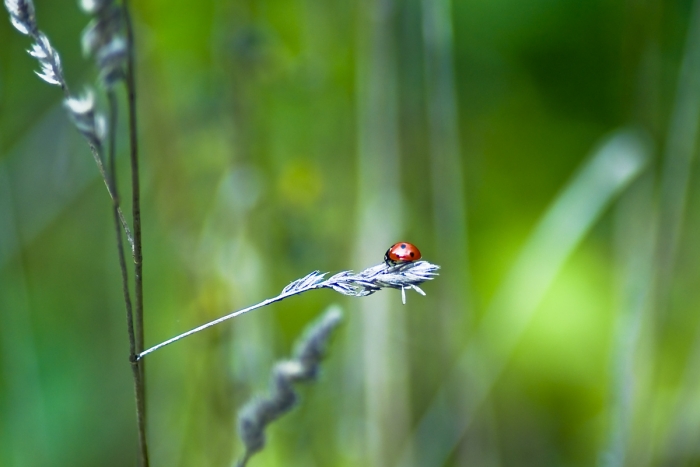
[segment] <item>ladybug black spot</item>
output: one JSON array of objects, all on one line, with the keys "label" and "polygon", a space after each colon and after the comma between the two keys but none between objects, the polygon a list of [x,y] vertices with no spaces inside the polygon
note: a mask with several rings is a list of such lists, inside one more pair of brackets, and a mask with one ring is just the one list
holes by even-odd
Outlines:
[{"label": "ladybug black spot", "polygon": [[406,244],[401,244],[401,248],[404,249],[406,248]]},{"label": "ladybug black spot", "polygon": [[410,256],[413,257],[415,256],[415,253],[414,252],[410,252]]}]

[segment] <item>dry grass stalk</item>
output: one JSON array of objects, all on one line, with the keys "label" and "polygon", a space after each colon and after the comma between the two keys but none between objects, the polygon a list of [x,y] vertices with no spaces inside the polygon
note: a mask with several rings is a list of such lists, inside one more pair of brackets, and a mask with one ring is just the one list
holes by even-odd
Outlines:
[{"label": "dry grass stalk", "polygon": [[327,343],[333,330],[340,324],[342,317],[341,311],[333,307],[307,329],[304,335],[298,342],[292,359],[278,362],[273,368],[269,396],[252,398],[239,412],[238,422],[239,428],[239,434],[245,446],[245,452],[242,458],[237,462],[237,467],[245,467],[251,456],[264,448],[266,440],[264,430],[272,422],[291,410],[297,404],[297,396],[294,389],[294,384],[301,382],[310,382],[315,380],[319,371],[320,363],[324,356]]},{"label": "dry grass stalk", "polygon": [[325,280],[326,273],[315,271],[291,283],[277,296],[266,300],[247,308],[236,311],[160,343],[142,352],[137,356],[137,360],[159,349],[177,341],[227,320],[248,312],[314,289],[329,288],[345,295],[360,297],[370,295],[384,288],[400,289],[405,304],[405,289],[412,289],[425,296],[419,285],[436,277],[440,266],[424,261],[398,263],[382,263],[357,273],[350,271],[342,271]]},{"label": "dry grass stalk", "polygon": [[[5,6],[9,13],[12,25],[22,34],[30,36],[34,42],[28,53],[39,61],[40,70],[35,73],[47,83],[61,87],[65,98],[64,104],[69,116],[79,130],[86,138],[94,159],[111,199],[115,200],[116,196],[111,188],[102,157],[104,133],[104,117],[94,110],[94,94],[88,89],[84,97],[75,97],[71,95],[68,85],[63,75],[60,57],[57,51],[51,44],[48,38],[38,27],[33,2],[29,0],[4,0]],[[108,43],[107,51],[103,53],[104,57],[98,57],[98,61],[105,63],[101,70],[101,75],[106,75],[111,78],[117,74],[115,70],[117,69],[114,46]],[[120,222],[133,252],[134,240],[127,222],[120,207],[118,211]],[[111,3],[106,1],[100,2],[93,2],[100,5]]]}]

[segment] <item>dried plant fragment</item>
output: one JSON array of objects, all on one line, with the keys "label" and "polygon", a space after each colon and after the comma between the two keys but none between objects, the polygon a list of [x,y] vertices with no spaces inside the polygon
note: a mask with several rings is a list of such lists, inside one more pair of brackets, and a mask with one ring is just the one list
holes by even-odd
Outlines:
[{"label": "dried plant fragment", "polygon": [[81,39],[83,52],[87,57],[95,53],[101,48],[107,44],[116,36],[120,34],[123,24],[122,10],[116,6],[110,5],[95,12],[96,16],[88,25],[84,31]]},{"label": "dried plant fragment", "polygon": [[244,456],[238,463],[237,467],[244,467],[253,454],[262,450],[265,444],[265,428],[272,422],[291,410],[296,405],[297,397],[292,384],[313,381],[318,375],[320,363],[324,356],[327,343],[333,330],[340,324],[342,314],[336,307],[327,312],[319,319],[309,327],[298,343],[292,359],[285,361],[278,362],[273,369],[269,395],[265,397],[257,397],[248,402],[239,412],[238,424],[240,436],[246,449]]},{"label": "dried plant fragment", "polygon": [[109,6],[113,3],[113,0],[81,0],[80,5],[81,9],[87,13],[93,15],[98,14],[100,11]]},{"label": "dried plant fragment", "polygon": [[125,75],[124,66],[126,62],[127,54],[127,49],[125,40],[120,36],[115,36],[111,41],[103,46],[97,53],[96,58],[97,65],[100,72],[100,78],[105,85],[110,88],[123,79]]},{"label": "dried plant fragment", "polygon": [[84,96],[77,98],[71,97],[66,99],[64,103],[71,119],[74,123],[77,129],[96,147],[101,147],[106,133],[106,126],[104,117],[95,111],[95,103],[94,94],[91,90],[87,90]]},{"label": "dried plant fragment", "polygon": [[384,288],[391,288],[401,290],[403,303],[405,303],[405,289],[412,289],[421,294],[425,295],[419,285],[426,281],[434,279],[438,274],[439,266],[425,261],[389,263],[384,262],[357,273],[350,271],[342,271],[324,280],[326,274],[315,271],[287,285],[278,296],[263,301],[241,310],[236,311],[162,342],[140,353],[135,360],[139,360],[148,354],[177,341],[232,318],[307,291],[324,288],[330,288],[339,293],[350,296],[363,297],[374,293]]},{"label": "dried plant fragment", "polygon": [[35,9],[32,0],[5,0],[5,5],[10,15],[10,19],[13,26],[21,33],[25,35],[34,35],[38,32],[35,15]]},{"label": "dried plant fragment", "polygon": [[28,52],[32,56],[38,60],[41,67],[41,71],[36,73],[40,78],[50,84],[57,85],[63,87],[65,86],[59,54],[51,45],[47,36],[38,31],[36,38],[36,42]]},{"label": "dried plant fragment", "polygon": [[306,276],[291,283],[283,289],[282,294],[293,294],[316,288],[330,288],[345,295],[362,297],[375,293],[383,288],[406,289],[413,289],[425,295],[418,285],[435,277],[440,266],[424,261],[417,261],[391,264],[383,263],[366,269],[358,273],[350,271],[342,271],[324,280],[326,274],[315,271]]},{"label": "dried plant fragment", "polygon": [[125,77],[125,69],[128,56],[127,44],[122,34],[124,23],[123,12],[121,8],[109,0],[100,1],[94,0],[85,0],[81,3],[85,11],[95,16],[88,25],[82,35],[82,45],[83,51],[86,56],[94,55],[102,83],[109,89]]}]

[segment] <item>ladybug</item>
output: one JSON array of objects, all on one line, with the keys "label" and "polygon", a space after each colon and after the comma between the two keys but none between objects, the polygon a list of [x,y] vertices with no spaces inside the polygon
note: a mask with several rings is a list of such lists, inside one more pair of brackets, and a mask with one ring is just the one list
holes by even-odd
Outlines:
[{"label": "ladybug", "polygon": [[384,259],[387,264],[394,262],[410,262],[419,260],[421,257],[421,253],[415,245],[407,242],[398,242],[392,246],[386,251]]}]

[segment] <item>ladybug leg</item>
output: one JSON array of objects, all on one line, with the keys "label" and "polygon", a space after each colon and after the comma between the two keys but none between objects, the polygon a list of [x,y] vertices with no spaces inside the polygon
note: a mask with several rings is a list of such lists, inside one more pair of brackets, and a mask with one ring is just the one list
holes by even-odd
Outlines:
[{"label": "ladybug leg", "polygon": [[405,289],[402,285],[401,289],[402,295],[402,302],[405,306],[406,302],[406,298]]}]

